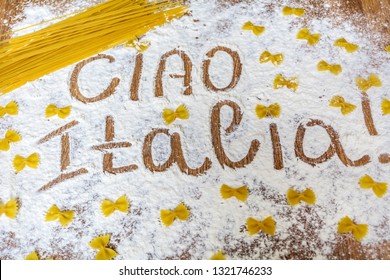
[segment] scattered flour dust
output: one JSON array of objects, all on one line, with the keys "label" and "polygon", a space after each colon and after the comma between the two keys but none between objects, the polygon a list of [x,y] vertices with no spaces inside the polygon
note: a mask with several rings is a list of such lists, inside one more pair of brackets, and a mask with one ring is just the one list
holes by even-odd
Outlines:
[{"label": "scattered flour dust", "polygon": [[[136,54],[134,49],[119,46],[103,53],[115,57],[115,63],[99,60],[85,66],[79,77],[80,89],[85,96],[92,97],[103,91],[115,76],[121,80],[114,95],[97,103],[85,104],[71,97],[69,87],[74,65],[55,72],[0,98],[2,107],[13,99],[19,103],[19,116],[2,118],[0,124],[1,135],[11,128],[22,134],[23,140],[12,145],[10,152],[0,152],[0,198],[4,202],[14,197],[19,199],[21,206],[16,219],[0,216],[0,259],[23,259],[32,251],[38,252],[42,258],[71,259],[94,259],[96,252],[87,244],[96,236],[110,232],[112,245],[118,253],[117,259],[208,259],[217,251],[222,250],[229,259],[334,258],[338,240],[337,223],[346,214],[357,222],[369,224],[369,233],[361,242],[370,257],[376,258],[374,247],[390,239],[390,194],[378,199],[372,191],[359,188],[359,178],[366,174],[379,181],[390,182],[389,165],[378,163],[378,155],[389,151],[389,116],[382,116],[381,101],[390,97],[390,66],[388,53],[372,51],[371,44],[347,22],[335,27],[329,19],[307,21],[310,31],[323,35],[315,47],[294,38],[299,29],[305,26],[301,18],[283,16],[280,9],[290,1],[275,5],[272,0],[244,2],[230,7],[222,7],[213,0],[190,2],[191,14],[148,33],[142,40],[151,41],[151,46],[145,53],[138,101],[131,101],[129,95]],[[345,167],[337,156],[314,167],[297,159],[294,149],[296,131],[300,123],[305,123],[311,119],[319,119],[335,128],[348,156],[354,160],[368,154],[372,161],[363,167]],[[181,135],[184,153],[189,166],[198,168],[208,156],[213,164],[206,174],[196,177],[184,175],[175,164],[167,172],[151,173],[143,164],[142,151],[144,137],[155,128],[166,128]],[[217,159],[212,144],[210,125],[211,108],[221,100],[230,100],[239,104],[244,117],[235,132],[229,135],[222,134],[223,144],[231,160],[238,160],[245,156],[253,139],[257,139],[262,143],[254,161],[242,169],[222,168]],[[237,51],[244,67],[238,85],[232,90],[217,93],[207,90],[202,81],[202,64],[207,52],[217,46],[225,46]],[[60,174],[60,136],[40,145],[38,140],[72,120],[80,121],[78,125],[68,131],[71,141],[71,163],[67,171],[87,168],[89,173],[59,184],[44,193],[37,190]],[[132,147],[113,151],[115,166],[138,165],[138,171],[114,175],[102,171],[102,153],[90,147],[104,143],[106,116],[113,116],[115,121],[115,140],[132,142]],[[161,55],[175,48],[185,51],[193,63],[192,79],[193,95],[183,96],[183,79],[171,79],[168,74],[183,72],[182,61],[176,57],[169,58],[163,81],[164,97],[154,97],[154,80]],[[360,94],[355,84],[355,77],[367,77],[372,73],[378,74],[382,81],[382,87],[369,89],[373,117],[379,136],[370,136],[364,124]],[[232,58],[219,51],[212,60],[210,74],[215,85],[222,88],[229,82],[232,71]],[[330,144],[330,139],[322,128],[308,128],[304,144],[305,153],[312,158],[321,155]],[[260,233],[250,237],[245,227],[246,218],[252,217],[261,220],[271,215],[277,223],[276,233],[273,237]],[[184,201],[191,213],[189,221],[176,221],[169,229],[160,222],[160,209],[171,209]],[[318,199],[314,206],[300,205],[292,207],[285,201],[288,188],[302,190],[311,187]],[[26,19],[14,26],[14,30],[56,16],[48,6],[27,6],[25,12]],[[75,218],[67,228],[62,228],[58,222],[45,222],[45,213],[54,203],[61,209],[76,210]],[[106,219],[99,208],[103,199],[115,200],[125,193],[131,203],[129,213],[116,212]],[[284,161],[283,170],[274,170],[269,126],[272,122],[278,125]],[[27,168],[16,175],[11,165],[15,154],[26,156],[34,152],[41,154],[41,164],[37,170]],[[251,191],[245,204],[235,199],[222,200],[219,191],[223,183],[236,187],[246,185]],[[190,120],[178,120],[168,127],[160,115],[164,108],[174,108],[184,103],[190,111]],[[169,138],[159,135],[152,144],[155,163],[163,163],[170,155]],[[257,104],[268,105],[277,101],[282,107],[281,118],[258,119],[254,111]],[[273,90],[273,79],[280,73],[287,77],[299,77],[299,87],[296,94],[286,88]],[[328,107],[329,100],[335,95],[340,95],[358,108],[352,113],[343,117],[338,108]],[[48,104],[73,107],[71,116],[65,119],[43,117]],[[284,54],[286,60],[279,66],[259,63],[259,56],[264,50]],[[315,69],[320,60],[342,64],[343,72],[337,76]],[[342,37],[362,47],[353,55],[333,46],[333,42]],[[259,38],[240,28],[247,20],[267,28]],[[231,123],[232,111],[223,107],[221,119],[223,129]],[[77,0],[72,7],[84,7],[86,1]]]}]

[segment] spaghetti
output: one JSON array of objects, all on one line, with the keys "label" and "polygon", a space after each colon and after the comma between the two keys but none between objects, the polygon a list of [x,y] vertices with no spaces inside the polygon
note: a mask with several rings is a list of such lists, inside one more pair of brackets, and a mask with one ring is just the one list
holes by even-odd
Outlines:
[{"label": "spaghetti", "polygon": [[87,9],[75,15],[33,33],[5,40],[0,44],[0,95],[6,94],[22,86],[28,82],[33,81],[43,76],[115,46],[134,40],[138,37],[143,35],[155,27],[163,25],[173,19],[183,16],[187,12],[187,7],[183,5],[183,0],[174,1],[164,0],[153,1],[143,0],[126,1],[120,0],[109,0],[103,3]]}]

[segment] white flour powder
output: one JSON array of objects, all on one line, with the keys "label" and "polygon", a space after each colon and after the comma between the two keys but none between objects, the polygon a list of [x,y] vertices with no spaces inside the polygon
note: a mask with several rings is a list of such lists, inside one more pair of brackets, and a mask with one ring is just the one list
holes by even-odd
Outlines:
[{"label": "white flour powder", "polygon": [[[44,77],[0,98],[2,107],[14,99],[19,105],[19,115],[15,117],[6,116],[0,120],[0,137],[9,129],[19,131],[24,140],[12,145],[10,152],[0,152],[0,198],[4,202],[13,197],[20,199],[21,207],[15,220],[0,216],[0,258],[22,259],[35,249],[43,258],[94,259],[96,252],[87,244],[99,234],[112,233],[111,242],[119,254],[117,259],[156,259],[175,258],[208,259],[216,251],[223,250],[229,259],[275,259],[292,257],[331,258],[336,245],[338,220],[347,215],[358,222],[369,224],[369,232],[362,245],[375,245],[390,238],[390,194],[379,199],[369,190],[360,189],[358,182],[361,176],[368,174],[378,181],[390,182],[389,165],[378,163],[378,154],[389,152],[389,116],[383,116],[380,107],[383,98],[390,98],[390,67],[389,53],[373,51],[371,43],[347,22],[341,26],[334,26],[329,19],[308,21],[309,31],[323,35],[315,47],[295,38],[299,29],[305,27],[302,18],[282,16],[281,9],[286,4],[269,5],[275,1],[267,0],[221,8],[213,0],[190,2],[191,14],[148,33],[142,40],[151,41],[151,46],[144,54],[144,63],[138,101],[130,101],[130,88],[136,53],[134,49],[119,46],[103,53],[115,57],[114,64],[102,59],[83,67],[79,81],[81,93],[91,98],[102,92],[115,76],[121,80],[114,95],[98,103],[86,104],[71,98],[69,88],[73,65]],[[314,167],[297,159],[294,149],[296,131],[300,123],[305,123],[313,118],[321,120],[335,128],[348,156],[355,161],[367,153],[372,161],[363,167],[345,167],[337,157]],[[184,175],[175,164],[166,172],[153,174],[143,165],[142,150],[144,138],[154,128],[166,128],[181,135],[184,153],[189,167],[199,167],[206,156],[212,160],[212,167],[206,174],[196,177]],[[243,120],[235,132],[228,136],[221,133],[225,149],[233,161],[245,156],[253,139],[261,141],[260,149],[251,165],[238,169],[222,168],[215,155],[211,140],[210,119],[212,107],[220,100],[232,100],[242,108]],[[243,70],[239,83],[230,91],[217,93],[207,90],[202,81],[202,64],[207,52],[218,45],[228,47],[240,54]],[[71,164],[67,171],[73,171],[84,167],[90,172],[60,184],[43,193],[37,190],[60,174],[60,136],[40,146],[37,142],[45,135],[73,120],[81,122],[69,131],[71,142]],[[114,175],[102,172],[102,153],[90,148],[104,142],[105,116],[115,117],[115,141],[129,141],[133,147],[114,151],[116,167],[137,163],[138,171]],[[177,57],[169,58],[163,81],[164,97],[154,97],[154,81],[161,56],[175,48],[185,51],[194,65],[192,76],[193,95],[183,96],[183,79],[172,79],[169,74],[183,73],[182,61]],[[355,77],[367,78],[370,73],[377,73],[384,85],[368,90],[378,136],[370,136],[364,123],[359,89],[355,85]],[[232,59],[220,51],[212,60],[210,74],[217,88],[225,86],[231,81]],[[330,139],[322,128],[308,128],[304,144],[306,154],[314,158],[320,155],[329,147]],[[271,214],[277,223],[276,234],[272,237],[260,233],[250,237],[245,228],[246,218],[263,219]],[[160,222],[160,209],[172,209],[183,201],[191,211],[190,220],[176,221],[169,229]],[[288,188],[303,190],[311,187],[318,198],[314,206],[299,205],[292,208],[285,200]],[[54,203],[61,209],[76,209],[76,216],[68,228],[62,228],[58,222],[45,222],[45,213]],[[131,203],[129,213],[116,212],[106,219],[100,211],[101,201],[107,199],[115,200],[125,193]],[[279,171],[274,169],[272,147],[269,129],[271,122],[278,125],[285,167]],[[14,30],[55,16],[48,7],[25,7],[25,19],[14,26]],[[41,154],[41,164],[37,170],[27,168],[16,175],[11,164],[16,153],[26,156],[34,152]],[[222,200],[219,190],[223,183],[236,187],[247,185],[251,193],[245,204],[235,199]],[[175,108],[184,103],[190,111],[190,120],[178,120],[168,127],[160,116],[164,108]],[[282,107],[281,118],[258,120],[254,111],[257,104],[268,105],[277,101]],[[168,137],[157,136],[153,145],[155,163],[163,163],[170,154]],[[288,78],[295,76],[300,80],[297,94],[285,88],[273,90],[273,80],[279,72]],[[44,112],[48,104],[73,107],[72,114],[65,120],[57,118],[45,119]],[[329,101],[334,95],[340,95],[358,108],[344,117],[338,108],[328,107]],[[279,66],[259,63],[259,56],[264,50],[284,54],[286,60]],[[343,72],[339,75],[316,71],[319,60],[342,64]],[[333,45],[333,41],[342,37],[362,48],[351,55]],[[266,27],[265,33],[258,37],[240,28],[247,20]],[[230,124],[232,113],[227,107],[222,109],[222,128]],[[85,6],[86,1],[77,0],[72,8]]]}]

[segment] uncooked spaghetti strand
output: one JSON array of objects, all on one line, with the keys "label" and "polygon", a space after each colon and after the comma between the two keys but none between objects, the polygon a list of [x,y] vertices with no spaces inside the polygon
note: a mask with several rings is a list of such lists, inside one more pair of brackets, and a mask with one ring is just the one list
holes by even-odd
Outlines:
[{"label": "uncooked spaghetti strand", "polygon": [[[105,30],[102,31],[106,33],[112,33],[110,32],[112,31],[108,32],[106,28]],[[115,27],[111,27],[111,29],[119,28],[115,26],[113,26]],[[138,23],[142,23],[144,22],[140,22]],[[31,43],[34,44],[34,43],[35,42]],[[127,27],[129,27],[128,25]],[[81,38],[80,40],[82,40]],[[126,26],[125,25],[125,27],[126,27]],[[58,40],[57,39],[57,41],[58,41]],[[40,49],[41,49],[41,48],[40,47]]]},{"label": "uncooked spaghetti strand", "polygon": [[[47,35],[43,33],[46,32],[53,33],[53,31],[49,29],[53,27],[49,27],[42,30],[38,31],[35,33],[36,37],[39,36],[45,36]],[[16,44],[19,39],[23,39],[23,37],[27,37],[28,38],[24,38],[27,42],[31,42],[31,40],[32,38],[27,35],[28,36],[24,36],[13,39],[10,39]],[[57,28],[58,31],[61,32],[65,29],[59,29]],[[71,31],[75,34],[77,33],[73,30]],[[110,20],[110,24],[112,22],[111,18]],[[24,45],[24,43],[22,40],[22,44]],[[84,25],[82,28],[85,28]],[[107,17],[106,20],[107,22]],[[80,29],[82,30],[84,29]],[[96,28],[96,25],[95,26]],[[45,31],[46,30],[48,31]]]},{"label": "uncooked spaghetti strand", "polygon": [[[83,24],[83,29],[81,30],[87,30],[87,22],[91,25],[96,28],[96,26],[97,22],[100,26],[101,22],[98,17],[94,17],[93,20],[89,19],[84,20],[86,21],[81,21],[76,24]],[[65,26],[63,29],[51,31],[49,26],[48,28],[46,28],[36,32],[36,36],[43,36],[47,35],[44,33],[48,33],[54,35],[55,35],[54,31],[58,31],[60,33],[65,33]],[[150,11],[151,13],[156,11],[157,9],[154,7],[152,7],[148,9],[147,8],[143,8],[136,10],[133,15],[144,15],[145,13]],[[31,43],[31,39],[29,35],[25,35],[20,37],[12,39],[6,40],[4,42],[11,41],[11,40],[15,43],[17,43],[19,39],[20,40],[26,39],[24,40]],[[110,25],[115,24],[115,18],[113,18],[111,14],[103,15],[105,16],[110,16]],[[70,33],[71,33],[75,34],[74,30],[74,26],[70,25],[68,25]],[[122,14],[120,18],[120,19],[125,20],[127,19]],[[102,17],[104,18],[102,19],[106,21],[107,24],[107,17]],[[126,17],[132,16],[131,15],[126,14]],[[21,43],[23,44],[23,40]]]},{"label": "uncooked spaghetti strand", "polygon": [[46,20],[40,22],[35,24],[31,25],[18,29],[10,31],[3,33],[3,36],[10,36],[10,35],[36,27],[44,25],[48,23],[54,22],[54,21],[70,17],[71,16],[76,15],[74,14],[81,12],[79,11],[75,12],[74,12],[60,16]]},{"label": "uncooked spaghetti strand", "polygon": [[150,2],[143,0],[129,2],[120,0],[111,0],[86,10],[81,13],[33,33],[7,40],[2,45],[0,52],[0,91],[4,94],[44,75],[67,66],[102,51],[140,36],[157,26],[161,26],[170,20],[183,16],[186,12],[186,7],[182,6],[182,1],[173,2],[169,1],[158,1]]},{"label": "uncooked spaghetti strand", "polygon": [[[27,30],[31,28],[46,24],[47,23],[51,22],[64,18],[77,15],[77,14],[82,12],[86,9],[68,14],[51,19],[47,20],[22,28],[5,33],[2,35],[9,35],[17,33],[21,31]],[[61,25],[62,24],[64,25],[64,28],[69,27],[69,28],[73,28],[73,27],[71,23],[67,25],[63,23],[67,21],[63,21],[56,24],[59,28]],[[14,39],[9,39],[7,40],[3,40],[2,43],[6,42],[9,40],[16,40]],[[50,31],[50,29],[51,25],[44,30]],[[86,22],[87,21],[91,19],[85,18]],[[18,39],[22,37],[23,36],[19,37],[18,38]],[[141,2],[143,1],[139,1],[137,2]],[[79,22],[82,23],[82,21]],[[75,18],[77,17],[72,17]],[[38,33],[37,31],[36,34]]]},{"label": "uncooked spaghetti strand", "polygon": [[[42,51],[43,51],[41,47],[39,45],[39,50]],[[119,27],[115,27],[114,25],[114,29],[117,28]],[[106,29],[106,33],[109,33],[107,31]],[[17,50],[14,51],[17,53]],[[34,43],[33,41],[32,46]],[[111,29],[113,29],[112,26]],[[127,25],[127,27],[128,27],[128,26]],[[104,30],[103,29],[103,31],[104,31]],[[88,39],[89,39],[89,38],[88,37]]]},{"label": "uncooked spaghetti strand", "polygon": [[[116,30],[116,29],[134,27],[132,26],[126,26],[122,27],[112,26],[110,27],[102,30],[98,32],[86,34],[83,34],[83,36],[76,37],[72,39],[73,38],[68,38],[68,44],[70,40],[74,40],[75,41],[71,44],[76,44],[85,40],[93,39],[95,37],[100,37],[104,35],[105,34],[109,34]],[[51,44],[53,45],[39,46],[41,45],[35,46],[31,50],[21,49],[14,52],[20,55],[16,58],[21,60],[24,59],[29,56],[35,55],[40,53],[44,53],[48,51],[53,48],[57,48],[57,44]],[[10,61],[7,61],[10,63],[12,60],[12,56]],[[151,23],[149,22],[145,22],[146,23]],[[143,23],[143,22],[139,22],[139,23]],[[22,53],[20,52],[24,52],[24,54]]]},{"label": "uncooked spaghetti strand", "polygon": [[[85,34],[83,38],[75,39],[79,41],[77,41],[73,42],[76,44],[80,41],[82,41],[85,39],[91,39],[96,36],[99,37],[100,37],[104,34],[99,33],[101,32],[109,34],[116,30],[117,28],[119,31],[119,27],[113,26],[115,27],[110,27],[110,29],[106,29],[108,28],[101,30],[101,31],[90,34]],[[38,54],[42,52],[47,52],[51,48],[55,48],[57,47],[53,44],[54,45],[48,45],[47,48],[49,49],[45,49],[40,46],[36,50],[36,52],[32,51],[24,51],[28,54],[25,55],[34,55]],[[17,58],[21,59],[24,59],[25,57],[21,54],[19,52],[20,57]],[[148,21],[140,22],[137,24],[150,23],[149,21]],[[121,28],[126,28],[126,29],[133,26],[125,26]],[[7,62],[9,63],[13,60],[11,60]],[[152,23],[155,24],[157,23]]]},{"label": "uncooked spaghetti strand", "polygon": [[[3,36],[8,36],[26,30],[43,25],[58,20],[71,17],[80,13],[81,13],[87,9],[88,8],[84,8],[84,9],[67,14],[63,15],[57,17],[42,21],[38,23],[31,25],[15,30],[10,31],[3,34]],[[141,0],[136,0],[139,2],[144,2]]]},{"label": "uncooked spaghetti strand", "polygon": [[[58,65],[58,63],[55,63],[55,65]],[[66,63],[65,66],[67,65]]]},{"label": "uncooked spaghetti strand", "polygon": [[[71,15],[75,15],[76,13],[72,13],[67,15],[44,21],[40,23],[29,26],[26,27],[15,31],[12,31],[5,34],[10,34],[24,30],[29,28],[38,26],[46,23],[66,17]],[[150,7],[156,11],[159,9],[158,7],[149,5],[150,6],[146,5],[145,7],[140,6],[135,8],[132,6],[130,6],[131,9],[144,8],[146,9]],[[166,8],[173,7],[174,7],[173,3],[166,1],[162,1],[157,4],[161,5],[161,3],[167,3],[167,4]],[[78,17],[80,17],[79,23],[83,23],[83,21],[88,21],[91,20],[87,17],[83,18],[81,16],[83,15],[79,14]],[[114,7],[110,9],[112,13],[115,13],[123,16],[123,14]],[[71,24],[66,25],[66,21],[63,21],[57,24],[59,25],[57,26],[64,25],[64,27],[71,26]],[[93,16],[96,20],[100,17],[101,17],[105,18],[106,16],[105,14],[102,15],[98,14]],[[125,4],[126,6],[126,2],[118,3],[123,6]],[[142,3],[146,2],[141,0],[136,2]],[[74,16],[71,18],[75,19],[78,18]],[[50,26],[45,29],[50,30]],[[112,15],[108,14],[107,13],[107,17]],[[105,10],[100,10],[103,11]]]},{"label": "uncooked spaghetti strand", "polygon": [[[91,35],[86,39],[94,38],[93,37],[95,36]],[[99,37],[103,34],[98,33],[100,34],[97,33],[98,37]],[[107,33],[111,33],[111,31],[112,30],[107,30],[110,31],[110,32],[105,32]],[[43,51],[48,51],[46,49]],[[114,29],[117,28],[116,26]],[[43,50],[41,49],[40,49],[41,51]],[[50,45],[49,48],[51,47]],[[127,27],[129,27],[128,25]]]},{"label": "uncooked spaghetti strand", "polygon": [[[58,67],[58,65],[61,65],[62,68],[62,65],[65,66],[66,66],[70,63],[67,61],[66,61],[62,64],[59,64],[58,61],[54,63],[55,67],[59,68]],[[31,71],[35,71],[32,73],[36,73],[37,72],[37,68],[32,67]],[[75,59],[76,61],[80,59],[82,59],[82,57],[80,58]],[[91,55],[95,52],[93,51],[92,50]],[[58,52],[61,54],[62,52],[63,51]],[[53,71],[56,70],[54,67]],[[52,70],[53,69],[50,69],[50,73]],[[22,74],[26,73],[27,72],[23,72]],[[39,75],[34,78],[41,76]],[[102,47],[101,47],[102,49],[104,48]],[[39,68],[38,70],[40,70]]]}]

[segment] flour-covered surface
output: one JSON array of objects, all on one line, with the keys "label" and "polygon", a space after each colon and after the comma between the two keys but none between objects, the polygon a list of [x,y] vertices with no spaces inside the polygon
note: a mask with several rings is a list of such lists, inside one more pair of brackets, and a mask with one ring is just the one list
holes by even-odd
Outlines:
[{"label": "flour-covered surface", "polygon": [[[390,182],[390,165],[379,162],[378,155],[389,153],[389,115],[383,115],[381,108],[382,100],[390,97],[390,55],[375,46],[346,19],[343,24],[333,24],[331,19],[285,16],[281,12],[284,5],[294,5],[288,1],[278,4],[273,1],[246,1],[233,5],[221,5],[220,1],[190,1],[191,14],[146,34],[140,41],[149,41],[152,45],[144,52],[138,102],[129,98],[137,51],[121,45],[103,53],[115,57],[115,63],[102,59],[91,62],[81,70],[78,81],[80,92],[86,97],[95,97],[106,89],[114,77],[121,79],[114,94],[96,103],[83,103],[70,95],[71,77],[75,66],[68,67],[44,77],[0,98],[0,105],[4,106],[14,99],[19,105],[19,115],[5,116],[0,120],[0,138],[10,129],[20,132],[23,140],[12,144],[9,152],[0,151],[0,198],[3,203],[15,197],[21,203],[16,219],[0,216],[0,259],[23,259],[34,250],[43,258],[70,259],[94,259],[97,252],[88,245],[91,240],[102,234],[111,234],[110,244],[118,253],[117,259],[209,259],[216,251],[223,251],[227,259],[297,259],[350,258],[349,251],[356,250],[361,258],[390,258],[390,194],[377,198],[371,190],[359,188],[359,179],[367,173],[377,181]],[[334,128],[348,157],[353,161],[369,154],[370,162],[362,166],[345,166],[336,154],[330,159],[313,167],[297,157],[295,150],[297,128],[315,118]],[[144,164],[143,149],[145,137],[156,128],[166,128],[180,135],[185,159],[192,169],[202,165],[207,156],[212,162],[211,168],[199,176],[186,175],[174,164],[166,171],[152,173]],[[209,50],[222,45],[237,52],[242,64],[242,72],[236,86],[226,91],[213,92],[203,82],[203,63]],[[242,168],[221,167],[212,144],[211,125],[212,108],[219,102],[225,100],[235,101],[243,114],[242,120],[233,133],[223,133],[233,119],[232,109],[226,106],[221,109],[221,136],[224,149],[231,161],[238,161],[247,154],[252,141],[256,139],[261,143],[254,160]],[[114,155],[114,168],[136,164],[139,169],[114,175],[103,171],[103,153],[91,147],[105,143],[106,116],[112,116],[115,123],[115,142],[130,142],[132,147],[110,150]],[[86,169],[87,173],[55,185],[44,191],[38,191],[61,174],[61,136],[57,136],[42,144],[38,143],[42,138],[72,121],[80,122],[67,131],[70,139],[70,164],[63,173]],[[184,51],[192,62],[192,95],[184,95],[183,79],[169,76],[183,73],[183,63],[179,56],[168,57],[163,78],[163,97],[155,97],[155,82],[161,56],[174,49]],[[354,82],[357,77],[367,78],[373,72],[382,80],[382,87],[372,87],[367,91],[377,135],[371,137],[365,124],[360,91]],[[220,50],[211,60],[210,78],[216,87],[223,88],[231,82],[233,64],[230,55]],[[315,158],[323,154],[332,142],[323,127],[307,127],[303,145],[306,156]],[[345,216],[369,226],[369,233],[360,243],[337,233],[338,223]],[[30,6],[25,8],[25,19],[13,27],[14,30],[57,16],[49,6]],[[273,237],[261,232],[250,237],[245,221],[250,217],[261,220],[269,216],[276,220],[276,232]],[[182,202],[189,208],[190,218],[185,221],[176,220],[169,228],[160,221],[160,209],[172,209]],[[300,204],[293,207],[287,203],[286,194],[289,188],[301,191],[310,187],[318,197],[315,205]],[[169,136],[159,134],[153,141],[153,158],[156,165],[165,163],[171,153]],[[57,222],[45,222],[45,214],[54,203],[62,210],[74,210],[76,216],[65,229]],[[117,211],[107,218],[100,210],[103,199],[115,200],[125,194],[131,204],[128,213]],[[38,152],[42,160],[38,170],[27,168],[16,175],[12,165],[15,155],[27,156]],[[222,183],[234,187],[247,186],[251,192],[245,203],[233,198],[222,200],[220,190]],[[270,129],[272,123],[277,124],[283,156],[283,169],[275,170]],[[169,126],[164,123],[162,113],[165,108],[174,109],[184,103],[191,114],[188,120],[179,119]],[[257,104],[268,105],[278,102],[281,107],[281,117],[258,119],[255,110]],[[286,88],[275,90],[272,83],[278,73],[287,78],[297,77],[299,85],[296,93]],[[65,119],[45,117],[45,109],[51,103],[59,107],[72,106],[71,115]],[[329,102],[334,95],[343,96],[346,101],[357,106],[351,114],[342,115],[339,108],[330,107]],[[305,40],[296,40],[297,32],[304,27],[322,35],[319,43],[310,47]],[[280,66],[259,63],[259,57],[266,49],[271,53],[283,53],[285,59]],[[328,72],[317,72],[317,63],[322,60],[342,65],[342,73],[336,76]],[[332,45],[341,37],[361,47],[352,54]],[[247,20],[266,28],[259,37],[241,28]],[[74,1],[73,7],[85,7],[85,1]],[[322,8],[300,6],[306,10]]]}]

